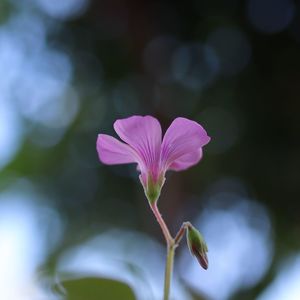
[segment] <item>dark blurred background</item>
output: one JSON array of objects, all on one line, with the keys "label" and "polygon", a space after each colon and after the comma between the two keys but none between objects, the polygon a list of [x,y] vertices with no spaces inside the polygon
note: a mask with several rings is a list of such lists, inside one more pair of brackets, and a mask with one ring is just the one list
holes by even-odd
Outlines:
[{"label": "dark blurred background", "polygon": [[[99,163],[95,147],[98,132],[114,135],[112,124],[117,119],[136,114],[149,114],[158,118],[165,130],[176,116],[183,116],[201,123],[212,138],[199,165],[180,173],[169,173],[159,205],[173,234],[184,221],[190,221],[199,228],[208,243],[210,266],[208,271],[202,270],[183,243],[177,250],[172,291],[174,300],[202,299],[223,300],[229,299],[300,300],[300,177],[300,117],[300,9],[298,1],[286,0],[169,1],[101,0],[0,0],[0,291],[2,300],[64,299],[63,292],[54,290],[50,287],[61,280],[61,276],[99,278],[99,285],[95,284],[99,299],[134,299],[128,287],[101,278],[113,279],[126,283],[138,299],[160,299],[162,291],[165,249],[162,234],[149,209],[134,166],[104,166]],[[88,288],[80,299],[93,300],[93,288]],[[74,282],[79,291],[84,284]],[[122,296],[117,296],[118,288]]]}]

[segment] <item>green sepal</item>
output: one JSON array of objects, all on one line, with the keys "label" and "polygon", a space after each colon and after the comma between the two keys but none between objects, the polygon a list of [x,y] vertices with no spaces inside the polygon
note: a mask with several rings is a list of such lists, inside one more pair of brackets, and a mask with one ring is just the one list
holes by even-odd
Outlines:
[{"label": "green sepal", "polygon": [[155,203],[159,199],[161,191],[163,185],[165,180],[164,177],[160,177],[158,181],[155,182],[150,175],[148,178],[147,185],[148,186],[144,187],[145,194],[148,200],[151,205]]}]

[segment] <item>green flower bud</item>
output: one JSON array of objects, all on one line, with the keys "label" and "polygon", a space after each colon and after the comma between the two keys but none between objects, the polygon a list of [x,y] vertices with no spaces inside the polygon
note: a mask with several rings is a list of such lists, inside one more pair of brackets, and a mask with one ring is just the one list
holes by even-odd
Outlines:
[{"label": "green flower bud", "polygon": [[190,253],[196,257],[199,263],[205,270],[208,269],[208,260],[206,252],[208,252],[208,249],[204,239],[201,234],[192,224],[188,222],[186,227],[187,231],[186,235],[188,247],[189,247]]}]

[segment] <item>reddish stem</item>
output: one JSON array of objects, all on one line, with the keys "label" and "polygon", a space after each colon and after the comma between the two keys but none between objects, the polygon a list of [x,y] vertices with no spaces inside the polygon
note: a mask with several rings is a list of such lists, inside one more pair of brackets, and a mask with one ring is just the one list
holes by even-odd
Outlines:
[{"label": "reddish stem", "polygon": [[164,236],[166,240],[168,246],[169,246],[174,242],[172,237],[167,226],[158,209],[156,202],[150,205],[152,211],[156,218],[162,230]]}]

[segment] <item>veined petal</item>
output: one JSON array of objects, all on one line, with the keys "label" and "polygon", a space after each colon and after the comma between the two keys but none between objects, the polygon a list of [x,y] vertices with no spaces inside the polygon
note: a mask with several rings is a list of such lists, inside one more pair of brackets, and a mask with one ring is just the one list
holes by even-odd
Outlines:
[{"label": "veined petal", "polygon": [[211,140],[202,126],[196,122],[185,118],[180,117],[175,119],[170,126],[167,131],[165,135],[162,143],[161,152],[161,162],[165,169],[172,169],[177,171],[186,169],[198,163],[202,156],[202,147],[207,144]]},{"label": "veined petal", "polygon": [[190,153],[184,155],[177,159],[172,163],[171,164],[168,169],[176,171],[179,171],[187,169],[192,166],[196,164],[202,159],[203,154],[202,147],[194,152],[190,152]]},{"label": "veined petal", "polygon": [[162,136],[160,123],[154,117],[148,116],[133,116],[128,118],[115,121],[114,128],[119,137],[136,151],[144,165],[138,164],[143,174],[147,170],[151,172],[153,176],[158,176],[159,168],[159,163],[161,143],[161,136]]},{"label": "veined petal", "polygon": [[117,164],[122,164],[138,162],[134,153],[133,149],[132,149],[127,145],[126,144],[119,141],[113,137],[105,134],[99,134],[97,140],[97,150],[100,161],[106,164],[112,165]]}]

